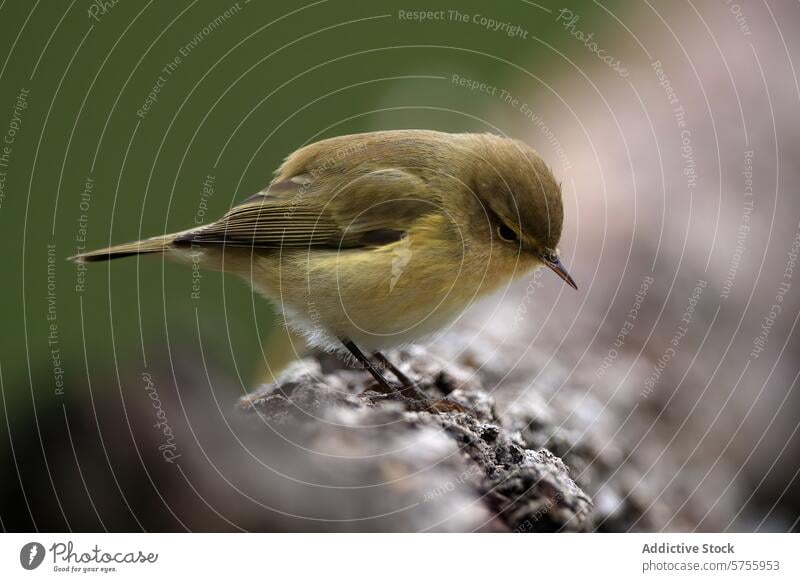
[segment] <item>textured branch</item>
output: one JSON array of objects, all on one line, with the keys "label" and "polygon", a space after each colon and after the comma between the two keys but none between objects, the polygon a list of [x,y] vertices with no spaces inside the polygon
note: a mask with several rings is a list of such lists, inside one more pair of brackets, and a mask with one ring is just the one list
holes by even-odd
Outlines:
[{"label": "textured branch", "polygon": [[442,516],[438,521],[423,523],[404,515],[402,523],[390,523],[387,528],[457,530],[469,529],[529,532],[546,531],[584,531],[591,528],[592,500],[571,480],[567,466],[547,449],[527,447],[520,430],[507,428],[497,417],[492,397],[469,367],[444,362],[420,348],[388,354],[432,398],[448,397],[465,407],[466,411],[434,414],[409,410],[405,403],[389,399],[373,391],[374,384],[365,372],[346,369],[331,356],[305,359],[292,365],[275,384],[266,386],[242,399],[239,406],[269,427],[292,425],[295,437],[304,447],[322,446],[327,454],[347,458],[360,455],[373,456],[371,464],[357,468],[363,475],[351,474],[349,482],[373,483],[375,474],[386,476],[387,483],[395,479],[394,489],[411,503],[424,504],[427,513]]}]

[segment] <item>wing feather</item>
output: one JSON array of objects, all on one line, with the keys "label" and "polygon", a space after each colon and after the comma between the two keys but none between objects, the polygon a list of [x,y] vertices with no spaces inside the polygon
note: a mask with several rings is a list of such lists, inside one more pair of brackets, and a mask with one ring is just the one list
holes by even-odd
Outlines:
[{"label": "wing feather", "polygon": [[234,207],[218,221],[183,234],[174,241],[178,244],[189,243],[269,248],[290,247],[307,247],[348,248],[384,245],[399,239],[419,217],[434,210],[435,206],[419,197],[419,190],[425,185],[419,178],[405,171],[392,168],[383,168],[355,176],[313,177],[308,173],[301,173],[291,178],[275,181],[267,188]]}]

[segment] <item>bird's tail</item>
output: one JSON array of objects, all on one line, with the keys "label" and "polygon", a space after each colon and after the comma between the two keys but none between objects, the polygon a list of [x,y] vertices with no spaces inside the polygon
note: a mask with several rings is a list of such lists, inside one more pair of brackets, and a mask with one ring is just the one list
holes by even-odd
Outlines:
[{"label": "bird's tail", "polygon": [[84,253],[69,257],[69,260],[79,263],[96,262],[144,254],[164,252],[170,248],[175,236],[174,234],[170,234],[151,238],[139,241],[122,244]]}]

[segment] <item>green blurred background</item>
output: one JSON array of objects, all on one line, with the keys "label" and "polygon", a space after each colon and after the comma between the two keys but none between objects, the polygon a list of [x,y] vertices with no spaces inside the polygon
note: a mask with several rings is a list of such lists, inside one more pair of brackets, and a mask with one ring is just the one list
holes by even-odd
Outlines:
[{"label": "green blurred background", "polygon": [[[601,529],[785,531],[800,528],[800,432],[797,425],[800,295],[787,291],[764,353],[751,354],[786,272],[788,249],[799,240],[797,81],[797,3],[560,2],[517,0],[436,4],[410,1],[268,1],[0,0],[0,232],[4,259],[0,346],[0,530],[234,530],[425,529],[422,524],[348,518],[393,512],[391,488],[373,491],[385,505],[367,507],[360,492],[326,487],[358,474],[331,462],[318,488],[309,486],[319,459],[271,426],[251,435],[236,420],[235,402],[298,356],[270,306],[238,279],[148,257],[91,265],[84,271],[65,259],[77,252],[184,229],[212,219],[265,186],[286,154],[311,141],[349,133],[399,128],[505,132],[539,150],[563,184],[566,218],[561,250],[581,289],[574,294],[552,276],[510,287],[504,303],[476,309],[447,348],[472,343],[509,359],[496,366],[515,375],[528,407],[554,426],[550,447],[574,438],[580,453],[597,459],[603,478],[576,480],[595,500]],[[682,324],[688,298],[700,280],[708,282],[690,327],[652,394],[640,394]],[[182,463],[164,462],[150,394],[151,381],[176,436]],[[654,280],[624,348],[616,343],[643,280]],[[623,76],[600,60],[585,34],[631,73]],[[623,505],[638,512],[635,522],[609,520]],[[743,194],[744,160],[752,161],[751,195]],[[688,168],[682,129],[689,128],[693,151]],[[523,326],[510,324],[519,305],[528,306]],[[562,8],[578,16],[571,28],[558,20]],[[564,385],[583,393],[573,402],[559,390]],[[664,78],[683,110],[678,121]],[[606,372],[596,372],[613,350],[616,356]],[[317,516],[344,518],[334,526]],[[473,89],[453,80],[477,81]],[[410,14],[429,11],[424,22]],[[507,103],[502,88],[519,101]]]},{"label": "green blurred background", "polygon": [[[59,348],[67,387],[64,398],[82,400],[88,370],[124,364],[144,368],[150,346],[168,343],[173,349],[198,350],[198,328],[211,364],[240,379],[244,390],[263,375],[261,342],[275,326],[267,303],[253,300],[247,285],[216,273],[202,272],[200,299],[192,299],[193,272],[190,266],[164,265],[156,259],[93,266],[82,274],[66,260],[82,243],[89,249],[190,227],[198,219],[218,217],[235,202],[263,188],[284,156],[306,142],[335,135],[379,129],[414,127],[458,131],[495,129],[477,115],[493,97],[452,84],[453,73],[498,87],[518,87],[528,97],[543,89],[514,66],[535,64],[535,74],[546,78],[554,60],[535,36],[561,51],[581,48],[552,25],[553,14],[523,2],[461,2],[456,9],[468,15],[488,13],[496,20],[517,23],[527,31],[527,39],[487,30],[479,24],[449,20],[421,22],[399,19],[399,11],[431,10],[431,5],[419,2],[319,2],[305,6],[291,2],[121,2],[104,10],[88,2],[39,5],[13,0],[3,5],[0,41],[6,60],[0,87],[0,120],[11,114],[21,88],[30,91],[13,151],[0,218],[6,259],[1,359],[7,409],[23,416],[31,409],[30,379],[38,407],[57,402],[47,363],[53,347]],[[55,245],[54,293],[56,321],[48,320],[48,245]],[[164,78],[157,100],[141,119],[137,114],[160,77]],[[599,7],[589,3],[581,7],[582,18],[589,22]],[[206,177],[213,176],[213,196],[202,197]],[[57,346],[49,343],[51,322],[57,324]],[[162,72],[177,56],[182,60],[172,72]],[[83,195],[88,179],[93,182],[87,205]],[[186,48],[199,32],[203,38],[186,52]],[[201,32],[222,15],[209,34]],[[205,199],[208,209],[204,217],[198,214]]]},{"label": "green blurred background", "polygon": [[[514,126],[495,128],[480,116],[498,98],[453,84],[454,74],[533,97],[543,86],[520,70],[521,65],[544,77],[553,74],[552,49],[582,54],[582,47],[552,25],[555,5],[520,2],[459,2],[457,6],[432,6],[424,2],[321,1],[304,5],[298,2],[133,2],[35,2],[8,0],[0,4],[0,127],[20,113],[8,161],[0,217],[4,264],[0,366],[5,423],[4,452],[11,477],[2,484],[4,529],[138,528],[153,495],[139,492],[135,446],[108,453],[109,442],[134,440],[131,418],[141,400],[141,374],[163,372],[162,400],[180,393],[180,369],[223,380],[206,383],[219,407],[226,408],[293,356],[270,307],[236,279],[205,271],[199,281],[190,266],[164,265],[158,258],[93,265],[84,272],[65,259],[76,252],[190,227],[223,214],[233,203],[263,188],[284,156],[307,142],[335,135],[389,128],[427,128],[455,131],[514,131]],[[86,513],[86,499],[77,482],[87,480],[94,491],[126,474],[120,493],[133,514],[117,513],[121,500],[109,500],[99,522]],[[467,13],[468,23],[452,17],[423,22],[406,19],[398,11],[433,10]],[[476,13],[514,24],[522,31],[511,36],[470,21]],[[584,21],[591,21],[602,8],[578,2]],[[173,529],[177,524],[151,516],[146,528]],[[146,112],[138,113],[157,84],[157,99]],[[105,460],[111,474],[91,465]],[[210,175],[214,194],[202,193]]]}]

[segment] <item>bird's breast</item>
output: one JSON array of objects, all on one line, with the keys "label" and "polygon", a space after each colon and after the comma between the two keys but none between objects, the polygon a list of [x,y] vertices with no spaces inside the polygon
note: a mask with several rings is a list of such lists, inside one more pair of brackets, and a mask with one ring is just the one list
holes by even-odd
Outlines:
[{"label": "bird's breast", "polygon": [[370,249],[308,250],[267,254],[257,257],[253,285],[272,300],[289,323],[307,333],[315,343],[325,343],[340,338],[348,338],[368,349],[386,348],[407,343],[446,329],[472,303],[510,280],[490,255],[465,252],[462,241],[434,240],[411,233],[392,244]]}]

